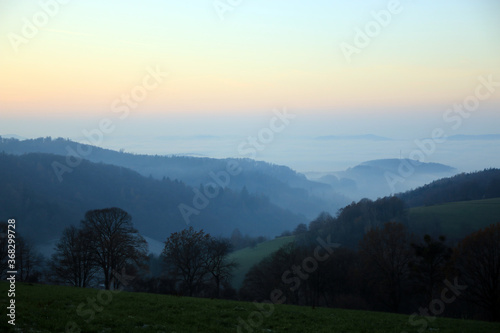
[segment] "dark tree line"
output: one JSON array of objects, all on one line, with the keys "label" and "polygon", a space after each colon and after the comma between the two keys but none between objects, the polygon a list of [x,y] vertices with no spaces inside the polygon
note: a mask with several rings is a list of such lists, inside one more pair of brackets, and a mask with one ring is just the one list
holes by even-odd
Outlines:
[{"label": "dark tree line", "polygon": [[131,216],[120,208],[108,208],[88,211],[78,227],[72,226],[65,229],[58,243],[49,265],[49,271],[53,282],[80,287],[87,287],[101,285],[107,289],[115,289],[120,287],[121,280],[115,276],[124,272],[134,278],[128,288],[131,290],[192,296],[222,297],[222,292],[234,292],[230,285],[231,272],[237,264],[227,258],[232,249],[232,245],[229,239],[216,238],[191,227],[180,232],[172,233],[166,241],[164,250],[160,258],[147,254],[147,243],[133,226]]},{"label": "dark tree line", "polygon": [[463,283],[469,287],[464,291],[464,298],[469,302],[484,310],[487,314],[490,320],[500,321],[500,223],[490,226],[484,229],[473,233],[467,237],[454,249],[453,258],[454,268]]},{"label": "dark tree line", "polygon": [[411,207],[425,206],[453,202],[485,199],[490,198],[496,198],[500,197],[500,169],[491,168],[479,172],[467,173],[463,173],[450,178],[446,178],[435,181],[429,184],[408,192],[397,195]]},{"label": "dark tree line", "polygon": [[329,235],[335,241],[350,249],[356,249],[364,235],[367,231],[378,227],[382,227],[385,222],[396,222],[408,225],[408,208],[402,200],[396,197],[385,197],[374,201],[367,199],[363,199],[356,203],[354,202],[339,210],[337,216],[333,217],[327,213],[322,213],[316,219],[309,223],[309,230],[314,233],[324,236]]},{"label": "dark tree line", "polygon": [[[312,226],[313,230],[301,235],[296,241],[283,247],[253,267],[247,274],[240,292],[240,298],[247,300],[267,301],[275,289],[280,290],[286,303],[290,304],[347,308],[405,313],[417,313],[421,315],[442,315],[500,320],[500,223],[474,233],[466,237],[454,247],[450,247],[443,236],[435,239],[428,235],[417,237],[409,232],[404,224],[396,222],[388,222],[368,230],[361,239],[356,250],[345,247],[336,248],[323,260],[314,264],[319,239],[327,239],[321,232],[329,227],[327,221],[322,225]],[[437,302],[444,305],[442,309],[433,307]]]}]

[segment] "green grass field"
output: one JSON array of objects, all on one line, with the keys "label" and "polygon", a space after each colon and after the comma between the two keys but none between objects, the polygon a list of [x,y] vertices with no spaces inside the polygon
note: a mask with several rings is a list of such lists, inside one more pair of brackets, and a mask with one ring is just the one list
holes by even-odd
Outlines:
[{"label": "green grass field", "polygon": [[291,242],[295,239],[295,236],[290,236],[288,237],[284,237],[278,238],[258,244],[253,248],[248,247],[237,251],[231,254],[229,258],[233,260],[239,264],[238,268],[233,271],[233,276],[231,283],[234,288],[238,290],[242,285],[245,275],[253,265],[257,264],[265,257],[276,251],[282,246]]},{"label": "green grass field", "polygon": [[421,230],[428,233],[440,232],[449,238],[460,239],[472,232],[492,224],[500,222],[500,198],[450,203],[432,206],[411,208],[410,213],[410,227],[415,230]]},{"label": "green grass field", "polygon": [[[59,286],[29,285],[18,283],[16,287],[16,327],[9,325],[5,313],[8,300],[3,296],[0,300],[2,311],[0,326],[0,332],[63,332],[72,327],[68,332],[78,332],[77,328],[84,332],[124,332],[187,333],[198,332],[211,333],[237,332],[238,325],[243,321],[254,326],[243,327],[239,332],[298,332],[302,333],[339,332],[417,332],[422,326],[412,326],[409,322],[409,316],[383,313],[360,311],[278,305],[271,311],[266,307],[262,313],[253,303],[243,302],[192,298],[138,293],[118,292],[110,296],[103,291]],[[439,318],[431,322],[425,332],[453,333],[462,332],[500,332],[500,324],[484,322]],[[0,292],[6,296],[7,283],[0,282]],[[429,319],[418,318],[426,323]],[[95,305],[90,305],[94,299]]]}]

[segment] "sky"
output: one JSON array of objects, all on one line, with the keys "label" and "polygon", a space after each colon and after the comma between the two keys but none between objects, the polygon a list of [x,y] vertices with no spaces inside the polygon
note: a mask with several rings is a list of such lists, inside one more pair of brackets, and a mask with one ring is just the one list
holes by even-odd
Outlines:
[{"label": "sky", "polygon": [[[104,134],[102,146],[125,146],[123,138],[150,141],[157,136],[236,135],[239,140],[258,133],[270,123],[276,109],[285,109],[297,116],[281,135],[290,139],[318,135],[351,135],[371,133],[409,141],[429,136],[434,128],[444,128],[447,134],[484,134],[499,133],[500,89],[498,85],[465,116],[446,112],[455,105],[469,101],[484,80],[500,82],[500,2],[496,0],[343,1],[255,0],[196,0],[184,1],[162,0],[122,1],[72,0],[0,0],[0,134],[17,134],[25,137],[58,136],[78,139],[99,126],[102,119],[112,121],[113,129]],[[180,146],[170,152],[183,153]]]}]

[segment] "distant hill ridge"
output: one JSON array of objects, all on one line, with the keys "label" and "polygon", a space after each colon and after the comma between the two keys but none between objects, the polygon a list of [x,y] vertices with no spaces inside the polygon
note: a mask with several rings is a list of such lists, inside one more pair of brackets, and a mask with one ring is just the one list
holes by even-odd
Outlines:
[{"label": "distant hill ridge", "polygon": [[456,175],[452,177],[437,180],[429,184],[407,192],[396,195],[403,200],[411,207],[426,206],[453,202],[477,200],[500,197],[500,169],[493,168],[471,173],[464,173]]},{"label": "distant hill ridge", "polygon": [[126,168],[83,160],[81,164],[59,182],[52,168],[53,162],[64,163],[66,157],[52,154],[32,153],[19,156],[0,153],[0,221],[14,218],[18,221],[17,225],[23,235],[41,242],[57,238],[65,227],[78,224],[87,210],[109,207],[119,207],[132,214],[134,226],[143,234],[162,242],[170,233],[184,229],[188,224],[216,235],[229,236],[232,231],[237,228],[244,234],[273,237],[308,220],[303,216],[292,213],[271,203],[267,197],[252,195],[245,191],[236,191],[220,188],[218,195],[212,197],[204,207],[199,208],[197,213],[191,215],[187,223],[179,209],[180,204],[196,207],[193,203],[196,194],[195,189],[177,180],[158,180],[140,175],[136,172]]},{"label": "distant hill ridge", "polygon": [[68,152],[89,151],[91,152],[82,157],[92,162],[109,164],[129,168],[147,177],[151,176],[157,179],[167,178],[180,180],[190,186],[197,187],[214,181],[210,173],[217,173],[226,169],[228,162],[236,161],[243,171],[238,177],[232,177],[227,186],[233,190],[240,191],[245,187],[251,194],[266,195],[274,204],[298,214],[302,214],[310,218],[315,217],[318,211],[328,211],[335,212],[351,200],[335,192],[329,185],[309,180],[303,175],[288,167],[247,159],[219,159],[203,157],[173,156],[144,155],[125,153],[79,143],[62,138],[54,139],[49,137],[21,141],[14,139],[0,139],[0,151],[18,155],[26,153],[48,153],[67,156]]},{"label": "distant hill ridge", "polygon": [[405,162],[414,168],[413,173],[402,182],[398,182],[394,187],[397,192],[403,192],[409,190],[438,179],[456,174],[457,170],[453,167],[437,163],[424,163],[413,160],[403,159],[378,159],[364,162],[346,170],[332,173],[324,175],[317,180],[330,185],[336,190],[356,200],[363,198],[369,198],[374,199],[392,194],[393,189],[388,182],[386,175],[388,172],[398,176],[400,167]]},{"label": "distant hill ridge", "polygon": [[470,140],[468,141],[477,140],[500,140],[500,134],[487,134],[485,135],[454,135],[447,138],[447,140],[460,141],[465,141]]},{"label": "distant hill ridge", "polygon": [[375,135],[371,134],[368,134],[364,135],[355,135],[335,136],[336,135],[321,136],[314,138],[317,140],[358,140],[379,141],[392,141],[392,139],[390,138]]},{"label": "distant hill ridge", "polygon": [[407,159],[381,159],[377,160],[373,160],[364,162],[359,165],[365,166],[369,166],[376,167],[382,169],[386,171],[397,171],[403,161],[407,162],[416,167],[417,167],[419,172],[439,173],[443,173],[457,171],[453,167],[438,163],[428,162],[423,163],[419,161]]}]

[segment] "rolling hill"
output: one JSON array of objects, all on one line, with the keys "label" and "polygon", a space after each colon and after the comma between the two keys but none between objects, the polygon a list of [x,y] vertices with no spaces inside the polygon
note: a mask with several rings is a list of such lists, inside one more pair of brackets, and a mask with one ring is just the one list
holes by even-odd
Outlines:
[{"label": "rolling hill", "polygon": [[[290,212],[271,203],[266,197],[252,195],[247,192],[218,188],[217,195],[213,196],[202,205],[193,201],[204,189],[191,187],[177,180],[159,180],[143,176],[134,171],[121,167],[82,160],[81,164],[66,174],[63,182],[59,181],[52,167],[54,163],[65,163],[65,157],[47,154],[27,154],[19,156],[0,153],[0,221],[15,217],[20,233],[38,243],[48,242],[56,238],[65,227],[78,224],[87,210],[109,207],[120,207],[132,215],[134,226],[144,235],[163,242],[170,233],[186,228],[188,224],[217,236],[229,236],[234,229],[239,229],[244,235],[273,237],[308,220],[304,217]],[[185,220],[178,206],[182,204],[198,210]]]},{"label": "rolling hill", "polygon": [[500,222],[500,198],[455,202],[423,207],[415,207],[410,209],[409,216],[409,225],[412,231],[422,234],[444,235],[451,240],[458,240],[469,234],[492,224]]},{"label": "rolling hill", "polygon": [[221,159],[180,156],[137,155],[105,149],[60,138],[54,140],[50,137],[26,140],[6,139],[0,137],[0,151],[11,154],[19,155],[27,153],[46,153],[64,156],[74,156],[94,162],[115,165],[133,170],[146,177],[151,177],[160,180],[164,178],[176,179],[192,187],[197,187],[214,181],[214,176],[225,170],[230,163],[235,163],[243,170],[236,176],[231,178],[225,186],[238,192],[245,188],[251,193],[259,196],[266,195],[271,202],[291,212],[313,218],[321,211],[327,211],[334,213],[339,209],[350,202],[348,198],[335,192],[329,184],[309,180],[303,175],[285,166],[276,165],[247,159]]},{"label": "rolling hill", "polygon": [[476,200],[500,197],[500,169],[493,168],[471,173],[463,173],[450,177],[440,179],[411,191],[402,193],[396,195],[405,201],[411,207],[425,206],[453,202]]},{"label": "rolling hill", "polygon": [[[374,199],[392,194],[394,191],[401,192],[410,190],[426,184],[438,179],[455,175],[457,171],[452,167],[446,165],[435,163],[424,163],[412,160],[404,159],[379,159],[365,162],[343,171],[320,175],[316,180],[330,185],[334,190],[347,196],[355,200],[366,198]],[[400,174],[400,169],[402,164],[409,165],[413,168],[412,173],[401,182],[396,183],[393,189],[387,179],[387,174],[396,176]]]}]

